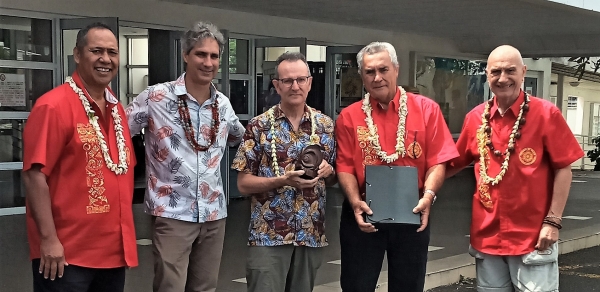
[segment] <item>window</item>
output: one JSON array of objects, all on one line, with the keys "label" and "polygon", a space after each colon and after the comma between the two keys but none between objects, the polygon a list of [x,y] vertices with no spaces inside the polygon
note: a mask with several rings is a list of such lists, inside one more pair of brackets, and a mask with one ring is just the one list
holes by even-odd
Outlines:
[{"label": "window", "polygon": [[52,62],[52,20],[26,18],[0,15],[0,60],[32,61],[41,62]]},{"label": "window", "polygon": [[428,57],[417,57],[415,76],[416,82],[416,88],[405,88],[409,91],[417,92],[434,100],[438,103],[441,109],[442,113],[451,133],[460,133],[465,116],[471,109],[489,99],[491,95],[485,73],[486,62],[474,60],[454,59],[450,58]]},{"label": "window", "polygon": [[59,61],[53,60],[53,21],[48,19],[37,19],[0,15],[0,79],[0,190],[0,209],[6,208],[23,207],[25,203],[24,190],[21,177],[23,154],[22,132],[30,111],[37,99],[45,93],[54,87],[54,74]]},{"label": "window", "polygon": [[590,127],[590,131],[589,135],[593,137],[599,136],[600,134],[600,103],[591,103],[591,108],[590,123],[591,123]]},{"label": "window", "polygon": [[133,100],[136,96],[148,87],[148,35],[127,35],[127,63],[125,67],[127,68],[127,94],[126,92],[127,101],[121,101],[127,104]]},{"label": "window", "polygon": [[568,109],[576,110],[578,106],[577,107],[578,101],[578,97],[574,96],[568,96],[567,110]]},{"label": "window", "polygon": [[30,111],[35,101],[42,95],[53,88],[53,70],[13,68],[4,68],[0,67],[0,112],[4,112],[8,111],[13,112],[15,111],[26,112]]}]

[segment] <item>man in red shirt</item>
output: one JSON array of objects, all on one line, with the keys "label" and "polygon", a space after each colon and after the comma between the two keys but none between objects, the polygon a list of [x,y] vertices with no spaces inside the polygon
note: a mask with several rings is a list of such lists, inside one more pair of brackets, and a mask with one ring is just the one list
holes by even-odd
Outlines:
[{"label": "man in red shirt", "polygon": [[[407,92],[396,84],[399,71],[399,65],[394,47],[388,43],[374,42],[362,49],[357,56],[361,78],[368,93],[363,100],[350,105],[341,112],[335,127],[338,156],[336,163],[339,183],[345,194],[340,225],[341,259],[341,286],[344,292],[374,290],[380,273],[384,255],[387,250],[389,280],[389,291],[423,291],[430,231],[428,227],[429,211],[444,180],[445,162],[458,156],[451,136],[439,107],[434,101],[423,96]],[[417,168],[419,193],[415,193],[420,199],[413,212],[421,214],[421,225],[374,223],[366,223],[362,215],[373,213],[365,201],[365,165],[413,166]]]},{"label": "man in red shirt", "polygon": [[558,291],[557,242],[561,225],[561,218],[567,199],[572,178],[571,164],[583,156],[583,152],[564,119],[560,110],[548,101],[531,96],[521,90],[526,71],[520,52],[513,47],[505,45],[497,48],[489,55],[486,71],[488,83],[495,97],[476,107],[466,116],[457,145],[460,156],[450,162],[447,177],[452,176],[470,163],[475,162],[476,191],[473,197],[470,253],[476,258],[478,291],[489,291]]},{"label": "man in red shirt", "polygon": [[124,291],[125,268],[137,266],[137,250],[132,211],[133,179],[134,158],[131,154],[132,145],[123,107],[107,86],[116,75],[119,67],[119,55],[117,38],[107,25],[95,23],[79,31],[73,53],[77,66],[76,72],[62,85],[45,94],[37,100],[32,110],[23,133],[24,147],[23,175],[27,201],[27,226],[32,264],[34,291],[108,291]]}]

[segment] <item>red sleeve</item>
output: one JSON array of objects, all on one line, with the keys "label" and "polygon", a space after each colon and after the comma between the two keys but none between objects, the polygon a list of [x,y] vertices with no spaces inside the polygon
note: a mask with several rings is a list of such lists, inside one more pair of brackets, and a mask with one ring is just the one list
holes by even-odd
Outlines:
[{"label": "red sleeve", "polygon": [[427,144],[425,148],[426,152],[426,160],[427,169],[435,165],[443,163],[452,159],[458,156],[457,150],[449,130],[444,119],[438,104],[431,104],[426,122]]},{"label": "red sleeve", "polygon": [[34,106],[29,116],[23,131],[23,171],[29,170],[33,164],[40,164],[43,166],[41,170],[47,176],[49,176],[57,162],[65,145],[66,136],[64,128],[64,123],[60,120],[60,115],[54,107],[48,104],[44,104],[39,106]]},{"label": "red sleeve", "polygon": [[469,145],[476,137],[471,135],[471,131],[470,120],[471,115],[469,113],[465,118],[461,132],[458,140],[456,146],[459,156],[456,158],[452,159],[448,165],[448,169],[461,169],[469,165],[474,159],[474,157],[469,146]]},{"label": "red sleeve", "polygon": [[544,141],[544,150],[548,153],[550,162],[554,169],[559,169],[567,167],[577,160],[583,157],[584,153],[558,108],[553,107],[550,113],[549,119],[543,128],[547,131],[543,137]]},{"label": "red sleeve", "polygon": [[351,124],[351,120],[346,111],[343,111],[336,121],[335,131],[337,152],[336,167],[336,172],[342,172],[349,173],[356,176],[356,170],[354,164],[355,131]]}]

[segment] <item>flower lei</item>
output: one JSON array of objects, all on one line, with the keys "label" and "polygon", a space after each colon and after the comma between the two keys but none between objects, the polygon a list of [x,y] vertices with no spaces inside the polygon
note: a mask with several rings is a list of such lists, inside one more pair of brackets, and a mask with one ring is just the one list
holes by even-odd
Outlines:
[{"label": "flower lei", "polygon": [[408,113],[407,104],[407,96],[405,91],[400,85],[398,87],[400,91],[399,108],[398,114],[399,118],[396,141],[395,152],[390,155],[383,151],[379,142],[379,136],[373,122],[372,115],[372,109],[369,97],[371,97],[369,93],[365,94],[362,103],[362,109],[366,115],[365,121],[369,131],[369,139],[374,150],[381,160],[387,163],[391,163],[397,160],[400,156],[404,157],[406,153],[404,140],[405,132],[406,118]]},{"label": "flower lei", "polygon": [[[274,106],[267,111],[267,115],[269,119],[271,126],[270,124],[271,145],[272,166],[275,173],[278,178],[281,174],[279,168],[277,157],[275,138],[275,130],[274,126],[275,122],[274,111]],[[319,136],[315,133],[317,128],[316,124],[315,115],[315,110],[309,108],[310,113],[311,125],[310,145],[319,144],[320,140]]]},{"label": "flower lei", "polygon": [[[490,108],[493,103],[493,99],[492,99],[486,103],[484,112],[482,115],[482,123],[477,132],[477,138],[478,148],[480,155],[479,163],[480,165],[480,176],[483,184],[489,184],[496,185],[500,182],[507,171],[511,153],[515,151],[515,141],[521,137],[519,130],[525,123],[524,115],[529,109],[528,103],[530,102],[529,95],[525,92],[525,99],[520,106],[520,110],[511,132],[506,150],[502,153],[498,150],[495,149],[491,141],[491,127],[489,124],[490,112]],[[504,154],[505,158],[501,166],[500,172],[493,178],[487,174],[489,157],[488,148],[497,156]]]},{"label": "flower lei", "polygon": [[189,113],[189,109],[184,95],[179,96],[177,101],[179,114],[182,120],[182,125],[187,139],[191,144],[193,149],[197,152],[203,151],[207,151],[212,145],[216,139],[216,137],[220,124],[218,109],[218,98],[216,98],[212,105],[211,112],[212,110],[212,121],[210,131],[210,137],[208,142],[206,146],[199,145],[195,137],[194,129],[191,123],[191,119]]},{"label": "flower lei", "polygon": [[78,87],[72,77],[68,76],[65,80],[79,97],[80,100],[87,114],[89,121],[96,133],[99,143],[107,168],[118,175],[126,173],[128,168],[127,159],[125,140],[123,133],[123,127],[121,123],[121,118],[118,112],[118,107],[115,105],[111,111],[111,114],[114,120],[114,127],[118,152],[118,157],[119,161],[118,165],[113,162],[110,156],[108,147],[105,140],[98,123],[98,117],[96,115],[83,91]]}]

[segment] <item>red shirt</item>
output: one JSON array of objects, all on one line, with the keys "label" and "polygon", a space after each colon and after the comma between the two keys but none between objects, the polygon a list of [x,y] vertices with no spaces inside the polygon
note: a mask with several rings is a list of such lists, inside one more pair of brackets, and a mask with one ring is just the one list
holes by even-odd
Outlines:
[{"label": "red shirt", "polygon": [[[23,171],[27,171],[36,163],[42,165],[41,171],[46,175],[50,193],[52,213],[58,237],[64,248],[66,260],[69,264],[85,267],[96,268],[132,267],[138,265],[136,241],[132,210],[134,157],[131,153],[132,146],[125,113],[120,103],[115,99],[107,101],[104,119],[97,114],[101,112],[96,104],[87,96],[92,108],[99,117],[99,123],[113,162],[118,163],[118,154],[111,110],[117,105],[122,122],[126,146],[128,169],[125,174],[117,175],[106,167],[96,134],[88,119],[87,115],[77,94],[66,83],[45,94],[37,100],[30,114],[23,133],[24,147]],[[40,240],[38,230],[29,208],[27,208],[27,225],[31,259],[40,258]],[[80,88],[84,88],[78,75],[74,74],[73,78]]]},{"label": "red shirt", "polygon": [[[407,92],[407,106],[408,112],[406,120],[405,143],[406,155],[389,164],[399,166],[413,166],[418,168],[419,189],[423,188],[426,171],[434,165],[443,163],[458,156],[453,140],[437,103],[429,98]],[[362,109],[362,100],[352,104],[342,111],[336,122],[337,155],[336,166],[336,171],[353,174],[357,179],[361,193],[365,192],[365,165],[381,165],[385,164],[377,155],[368,139],[368,129],[365,121],[366,115]],[[400,92],[397,90],[388,110],[383,110],[376,101],[371,100],[373,122],[376,126],[380,144],[382,148],[388,155],[394,153],[395,149],[399,119],[398,113]]]},{"label": "red shirt", "polygon": [[[485,253],[495,255],[522,255],[534,250],[544,218],[548,213],[553,193],[554,171],[566,167],[583,156],[583,151],[565,121],[559,109],[546,100],[530,97],[529,111],[524,114],[526,122],[522,127],[520,139],[516,140],[515,151],[510,155],[508,169],[500,183],[494,186],[488,183],[492,206],[489,210],[481,202],[478,189],[474,193],[470,242],[474,248]],[[485,103],[476,107],[466,116],[461,134],[457,144],[460,157],[451,161],[451,167],[463,168],[475,160],[475,174],[477,182],[481,182],[480,175],[479,154],[476,135],[477,131],[482,122]],[[509,137],[524,99],[523,91],[513,105],[505,112],[504,116],[500,115],[496,102],[490,109],[489,123],[492,129],[491,139],[495,149],[504,152],[507,148]],[[494,177],[499,173],[504,157],[490,153],[488,176]]]}]

